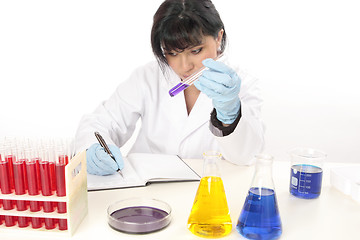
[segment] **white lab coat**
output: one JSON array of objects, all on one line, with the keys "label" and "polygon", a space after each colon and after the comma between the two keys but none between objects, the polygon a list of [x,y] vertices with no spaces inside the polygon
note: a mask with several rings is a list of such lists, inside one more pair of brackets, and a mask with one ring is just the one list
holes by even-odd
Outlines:
[{"label": "white lab coat", "polygon": [[121,148],[131,136],[135,129],[137,120],[141,117],[141,127],[137,138],[129,153],[136,152],[171,154],[176,154],[183,158],[202,158],[203,151],[212,150],[220,151],[225,159],[236,164],[251,164],[255,154],[261,151],[264,143],[263,134],[263,125],[260,118],[260,110],[262,101],[259,97],[259,91],[256,79],[247,77],[238,73],[242,80],[240,94],[242,116],[234,132],[224,137],[215,137],[209,129],[210,114],[213,108],[211,99],[201,92],[189,116],[187,112],[183,92],[174,97],[170,97],[168,93],[169,89],[179,82],[179,78],[170,68],[164,76],[156,60],[135,70],[129,78],[118,86],[113,95],[99,106],[93,113],[85,115],[81,120],[76,136],[75,143],[78,151],[85,149],[95,143],[94,131],[99,131],[107,143],[116,145]]}]

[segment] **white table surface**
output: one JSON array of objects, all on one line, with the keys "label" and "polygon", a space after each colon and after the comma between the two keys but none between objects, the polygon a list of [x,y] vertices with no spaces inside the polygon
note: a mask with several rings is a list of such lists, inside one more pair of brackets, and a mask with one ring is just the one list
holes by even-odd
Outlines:
[{"label": "white table surface", "polygon": [[[177,239],[203,239],[192,234],[187,228],[187,221],[195,196],[199,182],[179,182],[175,183],[163,183],[151,184],[145,187],[88,192],[88,200],[89,208],[88,214],[71,239],[77,240],[102,239]],[[320,198],[309,200],[299,199],[291,195],[289,191],[290,162],[274,162],[273,169],[273,176],[279,209],[282,222],[283,232],[280,239],[292,240],[299,239],[360,239],[360,204],[330,185],[330,167],[342,166],[354,164],[325,163],[322,190]],[[132,197],[145,197],[159,199],[168,203],[172,208],[172,220],[169,226],[162,230],[154,233],[139,235],[127,234],[116,231],[108,226],[106,209],[113,202]],[[235,227],[242,208],[254,173],[254,166],[237,166],[221,160],[221,173],[233,225],[231,234],[220,239],[245,239],[236,231]],[[0,239],[49,239],[49,235],[35,234],[30,234],[16,230],[16,233],[0,232]],[[198,159],[190,159],[185,161],[196,171],[201,174],[203,161]],[[65,238],[54,235],[50,239],[61,239]]]}]

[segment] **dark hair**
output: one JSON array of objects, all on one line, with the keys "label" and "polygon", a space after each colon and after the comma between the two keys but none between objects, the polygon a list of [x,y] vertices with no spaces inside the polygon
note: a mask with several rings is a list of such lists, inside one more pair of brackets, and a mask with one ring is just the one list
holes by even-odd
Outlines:
[{"label": "dark hair", "polygon": [[171,50],[180,51],[201,44],[204,36],[212,36],[217,39],[218,34],[221,29],[224,29],[221,45],[220,52],[225,51],[226,39],[226,35],[223,23],[216,8],[210,0],[165,0],[158,9],[153,18],[153,24],[151,32],[151,43],[153,52],[163,70],[164,66],[168,64],[163,51],[173,51]]}]

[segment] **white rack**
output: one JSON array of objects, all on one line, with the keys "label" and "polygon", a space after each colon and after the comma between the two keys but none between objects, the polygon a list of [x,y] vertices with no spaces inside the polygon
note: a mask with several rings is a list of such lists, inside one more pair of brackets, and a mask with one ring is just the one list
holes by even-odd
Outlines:
[{"label": "white rack", "polygon": [[0,225],[1,232],[6,231],[11,232],[15,232],[19,230],[28,231],[32,231],[62,234],[72,236],[79,225],[87,214],[88,210],[87,185],[86,162],[86,151],[83,151],[74,156],[65,167],[66,196],[62,197],[59,197],[55,195],[49,196],[42,196],[41,194],[33,196],[27,194],[21,195],[17,195],[13,193],[9,194],[0,194],[0,199],[7,200],[22,200],[31,201],[54,202],[66,202],[67,208],[67,213],[59,213],[55,210],[54,212],[48,213],[42,211],[32,212],[30,210],[20,211],[16,210],[16,208],[11,210],[4,210],[2,206],[0,209],[0,215],[9,216],[39,217],[42,218],[67,219],[67,223],[68,229],[66,230],[53,229],[49,230],[43,226],[37,229],[32,228],[31,224],[27,227],[21,228],[17,225],[10,227],[6,227],[4,223]]}]

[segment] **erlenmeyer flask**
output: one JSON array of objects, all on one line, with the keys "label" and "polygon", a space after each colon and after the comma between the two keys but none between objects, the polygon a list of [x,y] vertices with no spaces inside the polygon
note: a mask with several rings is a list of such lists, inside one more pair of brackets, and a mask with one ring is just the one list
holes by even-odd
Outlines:
[{"label": "erlenmeyer flask", "polygon": [[272,175],[272,167],[273,157],[269,155],[261,154],[256,155],[256,160],[255,173],[252,182],[236,227],[237,230],[240,234],[249,239],[258,239],[260,240],[275,239],[279,238],[282,233],[281,219],[280,218],[277,202]]},{"label": "erlenmeyer flask", "polygon": [[222,237],[230,233],[232,228],[232,224],[226,198],[223,182],[220,176],[218,162],[221,157],[221,154],[216,152],[206,152],[203,154],[204,158],[204,164],[203,173],[195,198],[188,221],[188,229],[194,234],[201,237],[210,238],[215,238]]}]

